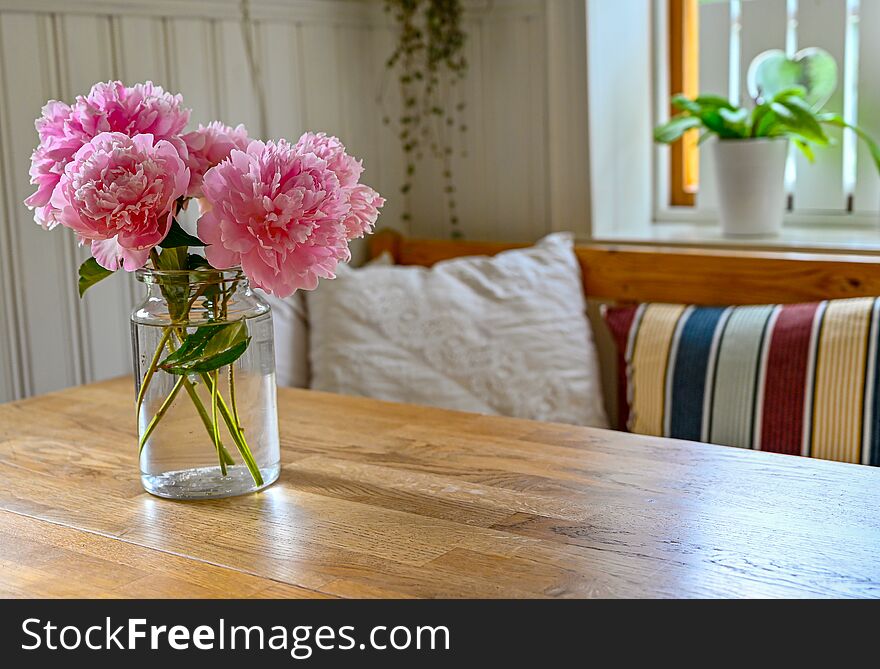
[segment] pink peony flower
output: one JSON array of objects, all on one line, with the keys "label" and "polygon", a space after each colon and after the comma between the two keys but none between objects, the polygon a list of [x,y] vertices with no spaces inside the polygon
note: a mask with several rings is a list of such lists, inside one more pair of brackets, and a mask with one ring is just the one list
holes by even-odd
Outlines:
[{"label": "pink peony flower", "polygon": [[37,186],[37,191],[25,200],[25,204],[35,211],[35,220],[49,230],[59,223],[52,217],[49,199],[63,172],[64,166],[83,143],[81,137],[68,134],[65,129],[65,124],[71,113],[71,108],[62,102],[49,101],[43,108],[41,117],[35,121],[35,125],[41,142],[33,153],[30,171],[31,183]]},{"label": "pink peony flower", "polygon": [[378,217],[378,209],[384,205],[385,201],[378,193],[368,186],[359,184],[352,189],[349,194],[350,211],[343,221],[348,240],[362,237],[371,232]]},{"label": "pink peony flower", "polygon": [[348,155],[338,138],[321,133],[305,133],[299,139],[295,148],[301,154],[311,153],[326,161],[329,169],[335,173],[341,185],[348,195],[350,210],[343,222],[348,240],[361,237],[370,232],[378,216],[378,209],[384,205],[385,200],[377,193],[367,186],[357,184],[363,171],[362,162]]},{"label": "pink peony flower", "polygon": [[359,162],[347,155],[338,140],[321,135],[304,135],[297,144],[252,141],[245,151],[233,150],[228,158],[204,174],[203,189],[207,204],[198,224],[199,237],[208,245],[205,250],[207,258],[214,267],[225,268],[239,264],[255,285],[280,297],[286,297],[298,289],[315,289],[320,278],[334,278],[337,264],[350,258],[348,243],[350,239],[367,231],[375,222],[382,199],[372,189],[356,185],[362,169]]},{"label": "pink peony flower", "polygon": [[175,201],[184,195],[189,182],[189,172],[176,146],[166,140],[155,140],[152,134],[139,134],[133,137],[116,132],[100,134],[79,149],[65,168],[62,176],[50,199],[54,219],[75,231],[82,242],[90,241],[92,254],[104,268],[115,271],[121,264],[129,272],[144,266],[151,249],[162,241],[167,234],[172,221]]},{"label": "pink peony flower", "polygon": [[219,122],[215,121],[206,126],[200,124],[198,129],[182,136],[188,151],[187,163],[191,174],[191,180],[187,195],[194,197],[200,197],[202,193],[202,183],[204,175],[209,169],[227,158],[233,149],[245,150],[249,142],[247,131],[244,125],[240,124],[234,129]]},{"label": "pink peony flower", "polygon": [[328,163],[328,168],[335,173],[342,187],[351,188],[356,185],[363,171],[362,163],[347,154],[344,147],[338,138],[321,133],[303,133],[296,145],[296,151],[301,154],[312,153]]},{"label": "pink peony flower", "polygon": [[79,96],[71,110],[71,114],[65,125],[68,133],[81,135],[86,141],[103,132],[120,132],[130,136],[141,134],[152,134],[156,140],[176,138],[182,132],[189,120],[190,110],[182,106],[182,96],[169,94],[160,86],[155,85],[150,81],[127,88],[120,81],[96,83],[86,97]]},{"label": "pink peony flower", "polygon": [[[141,134],[152,134],[155,140],[169,140],[179,147],[184,146],[178,136],[188,122],[190,111],[182,106],[182,96],[168,94],[160,87],[148,82],[128,88],[118,81],[95,84],[87,96],[79,96],[72,107],[57,101],[50,101],[43,109],[42,117],[35,122],[41,142],[33,154],[30,172],[32,182],[38,190],[24,201],[34,212],[35,221],[48,229],[54,228],[59,222],[54,216],[55,211],[49,203],[66,165],[83,145],[102,132],[120,132],[130,136]],[[180,152],[185,156],[185,146]]]}]

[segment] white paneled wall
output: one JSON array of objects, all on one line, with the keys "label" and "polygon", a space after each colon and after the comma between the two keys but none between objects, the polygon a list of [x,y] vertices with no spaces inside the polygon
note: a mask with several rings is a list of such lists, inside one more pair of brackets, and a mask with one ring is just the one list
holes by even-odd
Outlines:
[{"label": "white paneled wall", "polygon": [[[365,180],[389,198],[379,225],[399,227],[404,204],[398,189],[403,180],[403,161],[394,132],[380,122],[384,113],[396,116],[396,80],[390,79],[384,111],[376,101],[395,34],[378,0],[251,0],[255,48],[266,86],[266,125],[263,129],[246,61],[239,0],[0,0],[0,339],[0,401],[130,372],[127,316],[139,290],[131,276],[114,276],[92,289],[81,303],[75,292],[76,268],[85,256],[64,228],[47,233],[34,224],[22,201],[32,191],[28,181],[29,156],[37,140],[32,123],[47,98],[70,101],[96,81],[117,78],[133,83],[149,79],[183,95],[196,123],[219,119],[231,124],[245,123],[254,136],[297,138],[306,129],[336,133],[366,165]],[[586,120],[565,107],[572,90],[563,84],[568,76],[574,89],[586,88],[586,62],[562,64],[571,69],[556,73],[558,104],[548,93],[547,67],[555,53],[546,36],[570,32],[552,22],[583,21],[583,3],[575,0],[468,0],[466,18],[470,72],[465,88],[468,155],[456,159],[462,229],[469,238],[534,239],[554,228],[588,232],[586,205]],[[405,233],[424,236],[449,235],[438,171],[425,163],[410,194],[414,220]],[[571,207],[566,204],[567,194],[549,191],[554,173],[575,181]],[[548,146],[548,125],[555,121],[556,141]],[[571,149],[572,141],[584,143],[584,151]]]}]

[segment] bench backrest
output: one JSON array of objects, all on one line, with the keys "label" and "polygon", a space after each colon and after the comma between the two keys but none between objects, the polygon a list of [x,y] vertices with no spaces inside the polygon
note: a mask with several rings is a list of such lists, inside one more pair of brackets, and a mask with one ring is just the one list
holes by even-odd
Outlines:
[{"label": "bench backrest", "polygon": [[[619,246],[599,244],[576,245],[576,252],[582,267],[585,293],[588,298],[618,302],[638,302],[649,301],[710,305],[788,303],[880,295],[880,256],[721,249],[695,249],[655,246]],[[390,231],[381,231],[371,238],[370,253],[372,258],[387,250],[397,264],[430,266],[441,260],[468,255],[492,255],[505,250],[529,245],[508,243],[411,239]]]}]

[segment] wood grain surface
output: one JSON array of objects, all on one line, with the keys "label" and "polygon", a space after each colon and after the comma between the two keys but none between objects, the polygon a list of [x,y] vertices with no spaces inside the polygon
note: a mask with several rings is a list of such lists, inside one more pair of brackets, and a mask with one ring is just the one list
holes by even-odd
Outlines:
[{"label": "wood grain surface", "polygon": [[[708,305],[797,303],[830,299],[880,295],[880,257],[873,255],[782,252],[625,245],[582,244],[574,247],[582,268],[585,294],[590,298],[623,302],[664,302]],[[388,230],[379,233],[370,240],[370,255],[374,257],[382,252],[389,252],[398,264],[430,266],[442,260],[468,255],[493,255],[502,251],[528,245],[493,242],[410,239]]]},{"label": "wood grain surface", "polygon": [[279,390],[283,470],[280,481],[260,494],[224,500],[186,503],[154,498],[142,491],[137,473],[131,380],[118,379],[0,406],[0,595],[8,597],[797,597],[880,596],[880,469],[584,428],[476,415],[291,389]]}]

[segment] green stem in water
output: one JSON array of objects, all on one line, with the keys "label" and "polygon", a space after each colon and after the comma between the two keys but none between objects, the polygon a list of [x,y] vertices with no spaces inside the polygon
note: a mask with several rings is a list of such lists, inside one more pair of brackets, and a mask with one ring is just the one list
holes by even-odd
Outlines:
[{"label": "green stem in water", "polygon": [[214,442],[218,453],[222,475],[227,477],[227,471],[226,464],[220,452],[220,437],[218,415],[218,404],[219,390],[217,380],[217,372],[213,371],[213,383],[211,388],[212,396],[212,411],[213,433]]},{"label": "green stem in water", "polygon": [[141,408],[146,392],[155,373],[162,352],[171,334],[171,328],[165,328],[158,344],[147,371],[143,379],[138,392],[136,400],[136,414],[139,418]]},{"label": "green stem in water", "polygon": [[231,407],[232,411],[232,415],[239,432],[243,432],[243,430],[239,416],[237,407],[235,389],[234,363],[229,365],[228,370],[228,381]]},{"label": "green stem in water", "polygon": [[[136,401],[136,415],[140,418],[140,413],[147,390],[158,368],[158,362],[163,349],[167,346],[170,352],[175,351],[169,340],[172,333],[172,328],[166,328],[164,332],[148,369],[141,384]],[[213,437],[214,431],[214,426],[193,384],[184,375],[183,380],[183,386],[190,397],[209,435]],[[225,446],[220,441],[219,448],[221,459],[230,465],[235,463]],[[152,429],[159,423],[151,421]]]},{"label": "green stem in water", "polygon": [[161,419],[166,413],[170,407],[183,384],[185,377],[181,377],[175,384],[172,390],[166,398],[163,403],[150,422],[147,428],[142,435],[139,444],[139,456],[143,449],[147,440]]},{"label": "green stem in water", "polygon": [[[185,376],[184,388],[189,395],[209,435],[213,441],[214,431],[214,424],[206,408],[199,397],[195,387]],[[229,465],[233,465],[234,461],[224,444],[220,440],[219,445],[219,454],[222,461]]]},{"label": "green stem in water", "polygon": [[[209,436],[213,439],[215,430],[215,426],[194,385],[186,376],[181,376],[184,380],[184,388],[187,392],[197,411]],[[220,440],[219,449],[220,459],[229,465],[234,464],[234,461],[226,448]],[[175,349],[170,341],[166,341],[168,351],[173,353]]]},{"label": "green stem in water", "polygon": [[[216,388],[217,408],[225,423],[233,440],[250,472],[256,484],[261,487],[264,482],[258,466],[244,436],[230,410],[209,373],[205,372],[200,375],[207,388],[211,390],[213,399]],[[185,334],[178,329],[176,335],[180,342],[185,338]],[[215,419],[214,423],[215,427],[217,423]]]},{"label": "green stem in water", "polygon": [[[226,475],[226,465],[233,465],[234,461],[227,449],[219,438],[219,427],[215,409],[213,422],[207,411],[193,383],[189,381],[186,375],[182,375],[176,383],[171,393],[164,402],[161,409],[153,418],[140,442],[139,450],[142,450],[148,436],[155,428],[161,418],[167,410],[181,386],[186,390],[197,411],[207,432],[214,442],[217,449],[222,472]],[[139,390],[137,400],[138,418],[147,389],[158,367],[158,362],[163,348],[167,347],[172,354],[175,349],[169,337],[175,333],[182,343],[185,334],[185,330],[181,336],[179,326],[166,328]],[[187,316],[197,300],[203,293],[205,289],[201,288],[190,299],[184,312]],[[159,269],[159,256],[155,249],[150,250],[150,258],[154,268]],[[236,445],[241,448],[236,439]],[[213,388],[212,383],[207,386]],[[166,300],[170,298],[165,294]]]},{"label": "green stem in water", "polygon": [[[263,486],[263,480],[258,466],[247,443],[243,434],[238,428],[232,415],[222,396],[218,394],[218,407],[220,414],[223,418],[232,437],[256,484],[259,486]],[[204,382],[210,387],[212,386],[212,379],[207,373],[203,373],[202,376]]]}]

